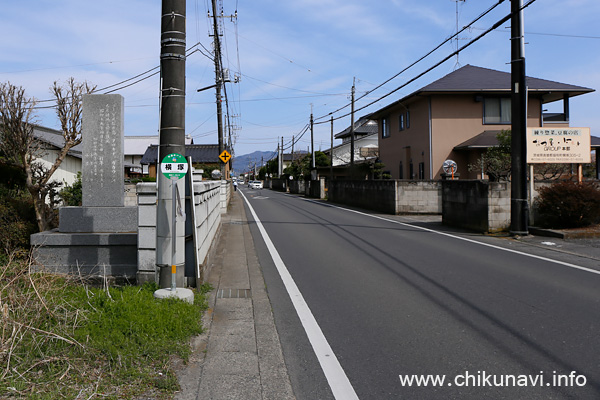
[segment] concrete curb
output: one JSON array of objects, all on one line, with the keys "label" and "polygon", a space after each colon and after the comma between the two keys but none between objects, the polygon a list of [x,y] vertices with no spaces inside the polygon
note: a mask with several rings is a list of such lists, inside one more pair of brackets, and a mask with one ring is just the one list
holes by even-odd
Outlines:
[{"label": "concrete curb", "polygon": [[287,400],[295,399],[284,360],[264,280],[250,231],[242,201],[239,196],[234,194],[227,214],[223,214],[222,228],[208,281],[215,289],[208,295],[209,308],[203,319],[205,333],[193,339],[193,353],[187,365],[177,365],[176,370],[181,389],[174,397],[179,400],[204,399],[236,399],[245,400],[260,399]]}]

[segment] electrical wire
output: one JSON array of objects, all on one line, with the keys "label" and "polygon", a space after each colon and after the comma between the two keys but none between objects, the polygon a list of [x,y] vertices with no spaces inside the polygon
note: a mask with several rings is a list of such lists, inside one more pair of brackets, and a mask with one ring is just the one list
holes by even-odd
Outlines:
[{"label": "electrical wire", "polygon": [[[421,57],[394,75],[364,94],[356,98],[355,101],[358,101],[365,97],[372,92],[380,88],[411,68],[426,58],[449,42],[453,41],[455,37],[456,37],[466,30],[472,25],[484,17],[506,0],[498,0],[498,2],[489,8],[460,30],[451,36],[447,38],[431,50]],[[326,115],[315,118],[316,121],[326,118],[350,106],[351,102]]]},{"label": "electrical wire", "polygon": [[[496,29],[511,18],[512,13],[510,13],[498,21],[490,28],[486,30],[480,35],[470,41],[466,44],[442,59],[442,60],[436,63],[431,67],[422,72],[386,94],[363,106],[355,109],[355,112],[360,111],[384,99],[430,72],[459,53],[472,45]],[[537,0],[529,0],[526,4],[522,6],[521,10],[525,9],[535,2]],[[334,120],[338,120],[352,114],[347,112],[346,114],[333,118]],[[331,112],[325,116],[319,117],[319,119],[332,116]],[[315,122],[315,124],[323,124],[330,121],[323,121],[321,122]]]}]

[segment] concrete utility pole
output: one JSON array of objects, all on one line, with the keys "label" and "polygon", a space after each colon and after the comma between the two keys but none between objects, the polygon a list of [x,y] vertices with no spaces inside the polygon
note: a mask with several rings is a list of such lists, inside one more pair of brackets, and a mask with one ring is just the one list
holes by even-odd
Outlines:
[{"label": "concrete utility pole", "polygon": [[295,160],[293,159],[295,158],[294,153],[294,145],[295,137],[293,134],[292,138],[291,151],[291,165],[293,165]]},{"label": "concrete utility pole", "polygon": [[350,149],[350,165],[351,175],[354,176],[355,143],[354,126],[354,114],[355,92],[355,77],[353,80],[353,85],[351,91],[351,119],[350,134],[351,138]]},{"label": "concrete utility pole", "polygon": [[[215,79],[216,95],[217,117],[218,142],[219,152],[220,155],[225,150],[224,145],[224,135],[222,119],[222,108],[221,87],[223,83],[221,60],[220,45],[216,0],[212,0],[213,19],[214,49]],[[221,164],[221,179],[225,179],[224,172],[225,165]]]},{"label": "concrete utility pole", "polygon": [[311,135],[311,146],[312,162],[311,167],[312,165],[312,170],[316,169],[315,155],[314,140],[314,127],[313,110],[313,106],[311,103],[310,127]]},{"label": "concrete utility pole", "polygon": [[[162,0],[160,69],[161,73],[160,142],[157,163],[160,163],[169,154],[176,153],[185,156],[185,73],[186,51],[186,0]],[[174,245],[179,250],[175,256],[176,275],[177,286],[184,287],[184,269],[185,227],[183,223],[177,224],[177,232],[172,232],[172,208],[177,199],[173,199],[172,182],[161,173],[157,172],[158,188],[157,223],[156,237],[157,241],[156,263],[160,270],[159,284],[161,288],[167,288],[171,286],[172,249]],[[185,199],[185,189],[184,184],[178,184],[179,198]]]},{"label": "concrete utility pole", "polygon": [[277,162],[278,160],[277,175],[279,177],[281,177],[282,171],[282,166],[281,147],[279,143],[278,141],[277,154]]},{"label": "concrete utility pole", "polygon": [[331,138],[330,147],[330,182],[334,181],[333,180],[333,157],[334,137],[334,133],[333,116],[331,116],[331,125],[330,140]]},{"label": "concrete utility pole", "polygon": [[511,132],[511,235],[528,235],[528,224],[527,173],[526,153],[527,107],[528,94],[527,93],[524,49],[523,0],[511,0]]}]

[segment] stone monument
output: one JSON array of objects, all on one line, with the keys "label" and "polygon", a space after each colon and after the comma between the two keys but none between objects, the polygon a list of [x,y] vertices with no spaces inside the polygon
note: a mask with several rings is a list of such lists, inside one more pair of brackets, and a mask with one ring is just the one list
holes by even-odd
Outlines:
[{"label": "stone monument", "polygon": [[124,128],[124,101],[121,95],[84,95],[83,100],[82,133],[83,154],[82,159],[82,207],[63,207],[59,209],[59,229],[32,235],[31,241],[37,261],[47,269],[63,273],[81,273],[85,275],[106,275],[134,280],[137,272],[137,207],[124,207],[124,170],[123,166]]}]

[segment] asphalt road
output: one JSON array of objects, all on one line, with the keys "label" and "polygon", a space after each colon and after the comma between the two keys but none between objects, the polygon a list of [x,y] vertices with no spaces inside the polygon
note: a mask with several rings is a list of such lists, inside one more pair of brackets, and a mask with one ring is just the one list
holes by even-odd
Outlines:
[{"label": "asphalt road", "polygon": [[[358,397],[364,399],[560,399],[565,398],[600,399],[600,275],[550,261],[475,243],[477,236],[467,235],[470,241],[389,221],[264,189],[258,190],[242,189],[302,295]],[[331,380],[325,376],[256,223],[250,223],[292,383],[298,399],[332,399]],[[401,379],[431,375],[444,379],[443,384],[411,385]]]}]

